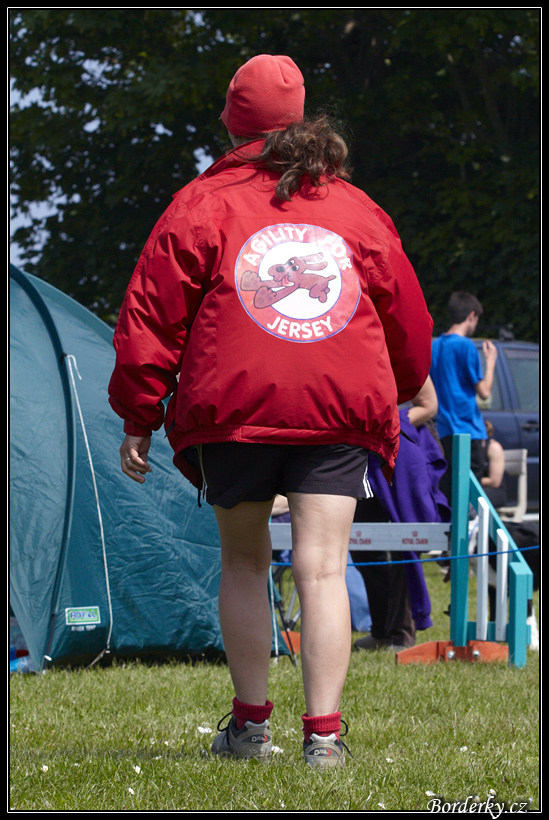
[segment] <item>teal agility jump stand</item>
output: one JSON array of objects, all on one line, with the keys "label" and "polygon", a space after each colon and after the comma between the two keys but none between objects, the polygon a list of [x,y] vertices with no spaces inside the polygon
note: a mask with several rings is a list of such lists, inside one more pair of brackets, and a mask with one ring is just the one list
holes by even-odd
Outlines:
[{"label": "teal agility jump stand", "polygon": [[[452,523],[353,523],[349,547],[354,551],[412,551],[423,553],[451,550],[450,640],[427,642],[396,653],[396,663],[432,663],[438,660],[491,661],[508,661],[510,666],[521,668],[526,665],[527,647],[530,641],[530,628],[527,623],[528,603],[533,593],[533,574],[470,468],[471,436],[459,435],[453,439],[452,480]],[[488,557],[477,557],[477,620],[469,622],[469,514],[470,504],[477,510],[482,537],[477,544],[479,556],[488,552],[488,534],[497,545],[497,561],[496,622],[488,622],[487,613],[488,581]],[[291,523],[273,523],[270,527],[273,550],[291,550]],[[509,591],[509,613],[507,617],[507,578]]]},{"label": "teal agility jump stand", "polygon": [[[510,666],[521,668],[526,665],[527,649],[530,639],[530,628],[527,623],[528,603],[533,593],[533,574],[470,468],[470,435],[456,435],[453,441],[451,552],[451,574],[450,641],[430,642],[397,653],[397,663],[433,662],[439,659],[450,660],[487,661],[508,660]],[[488,552],[488,535],[498,545],[497,598],[496,622],[487,622],[488,555],[477,558],[477,621],[468,621],[469,597],[469,504],[479,513],[479,529],[481,533],[477,550],[480,556]],[[509,621],[507,624],[507,568],[509,592]]]}]

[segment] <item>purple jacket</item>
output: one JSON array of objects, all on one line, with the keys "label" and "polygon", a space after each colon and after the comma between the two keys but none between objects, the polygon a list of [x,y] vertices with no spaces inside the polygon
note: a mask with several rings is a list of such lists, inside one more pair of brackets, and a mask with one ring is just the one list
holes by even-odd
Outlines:
[{"label": "purple jacket", "polygon": [[[368,476],[373,491],[392,522],[424,522],[437,523],[451,520],[451,511],[446,498],[437,485],[448,466],[437,443],[426,426],[415,428],[408,419],[408,409],[399,409],[401,429],[406,436],[402,436],[391,487],[383,477],[377,459],[369,459]],[[417,630],[432,626],[430,601],[422,565],[416,563],[405,565],[411,607]],[[417,554],[412,552],[402,552],[402,560],[418,558]]]}]

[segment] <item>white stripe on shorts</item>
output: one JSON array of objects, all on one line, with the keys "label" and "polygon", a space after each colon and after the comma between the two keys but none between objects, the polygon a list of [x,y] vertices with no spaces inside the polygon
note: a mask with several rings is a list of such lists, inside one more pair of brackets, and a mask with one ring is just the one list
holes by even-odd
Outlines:
[{"label": "white stripe on shorts", "polygon": [[368,478],[368,462],[367,460],[363,478],[364,498],[370,498],[374,497],[374,494],[369,483]]}]

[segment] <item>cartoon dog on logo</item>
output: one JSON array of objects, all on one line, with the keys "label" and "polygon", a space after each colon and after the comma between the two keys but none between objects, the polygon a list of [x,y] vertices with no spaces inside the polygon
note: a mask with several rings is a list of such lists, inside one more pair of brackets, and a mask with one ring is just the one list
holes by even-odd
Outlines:
[{"label": "cartoon dog on logo", "polygon": [[303,288],[309,291],[309,297],[318,299],[322,303],[326,302],[329,291],[328,282],[338,277],[334,276],[325,277],[308,271],[319,271],[325,269],[328,263],[324,260],[322,253],[316,253],[302,257],[292,257],[286,263],[273,265],[267,270],[272,279],[261,280],[258,274],[252,271],[244,271],[241,278],[241,289],[245,291],[256,291],[254,298],[254,308],[264,308],[270,306],[288,296],[299,288]]}]

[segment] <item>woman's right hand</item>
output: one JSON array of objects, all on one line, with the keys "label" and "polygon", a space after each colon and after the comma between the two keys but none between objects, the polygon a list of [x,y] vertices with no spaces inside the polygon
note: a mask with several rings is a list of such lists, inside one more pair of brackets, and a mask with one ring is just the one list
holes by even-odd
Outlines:
[{"label": "woman's right hand", "polygon": [[141,484],[145,483],[145,474],[152,471],[147,458],[151,442],[151,436],[143,437],[126,435],[119,451],[120,453],[122,472],[128,476],[133,480]]}]

